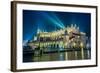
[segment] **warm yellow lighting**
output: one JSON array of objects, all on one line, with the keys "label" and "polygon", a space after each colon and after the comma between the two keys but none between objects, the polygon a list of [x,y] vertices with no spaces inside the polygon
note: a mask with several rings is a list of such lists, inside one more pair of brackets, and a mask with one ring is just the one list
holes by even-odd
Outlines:
[{"label": "warm yellow lighting", "polygon": [[[81,49],[81,51],[83,47],[84,49],[84,44],[86,44],[81,41],[84,41],[80,38],[83,38],[85,41],[84,36],[86,37],[86,33],[82,32],[79,31],[79,27],[75,24],[76,25],[71,24],[73,25],[67,27],[63,29],[58,30],[49,32],[39,32],[37,35],[37,40],[33,41],[33,44],[31,41],[32,44],[30,45],[34,45],[42,47],[45,46],[47,47],[48,46],[56,45],[57,44],[62,47],[66,47],[71,46],[75,48],[75,47],[79,46]],[[38,41],[41,37],[43,40],[39,41]],[[77,34],[81,34],[79,35],[75,35]],[[76,43],[78,42],[81,44]],[[48,38],[50,39],[45,39]],[[74,34],[75,32],[76,34]],[[73,37],[74,36],[76,37]],[[70,38],[71,37],[73,38]]]},{"label": "warm yellow lighting", "polygon": [[80,38],[80,36],[77,37]]},{"label": "warm yellow lighting", "polygon": [[80,46],[82,49],[84,45],[81,41]]},{"label": "warm yellow lighting", "polygon": [[75,42],[73,43],[74,49],[76,47],[76,43]]}]

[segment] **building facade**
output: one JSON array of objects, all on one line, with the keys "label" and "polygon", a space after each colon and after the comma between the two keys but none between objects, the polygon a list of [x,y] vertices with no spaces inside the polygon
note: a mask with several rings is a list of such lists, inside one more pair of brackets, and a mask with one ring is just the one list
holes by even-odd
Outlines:
[{"label": "building facade", "polygon": [[31,49],[34,49],[38,47],[41,49],[48,50],[48,48],[62,48],[66,49],[69,48],[73,48],[78,47],[76,48],[81,47],[86,47],[88,38],[86,35],[86,33],[80,31],[79,27],[77,27],[77,26],[72,24],[69,28],[69,26],[63,29],[57,30],[50,32],[38,32],[36,36],[33,37],[33,41],[32,39],[28,44],[29,45],[33,48]]}]

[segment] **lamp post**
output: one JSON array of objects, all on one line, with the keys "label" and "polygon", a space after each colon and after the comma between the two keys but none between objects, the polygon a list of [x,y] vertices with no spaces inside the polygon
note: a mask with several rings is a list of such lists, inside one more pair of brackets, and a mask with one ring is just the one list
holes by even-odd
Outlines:
[{"label": "lamp post", "polygon": [[82,42],[80,43],[81,51],[82,59],[84,59],[84,48],[83,50],[84,44]]}]

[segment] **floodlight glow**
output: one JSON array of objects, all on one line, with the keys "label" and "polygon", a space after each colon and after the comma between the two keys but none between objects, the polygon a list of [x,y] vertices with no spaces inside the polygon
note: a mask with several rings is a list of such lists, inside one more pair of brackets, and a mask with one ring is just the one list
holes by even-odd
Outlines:
[{"label": "floodlight glow", "polygon": [[52,13],[52,15],[57,22],[64,27],[66,27],[64,25],[61,21],[56,15],[57,14]]},{"label": "floodlight glow", "polygon": [[45,13],[42,15],[46,17],[46,19],[49,19],[53,24],[54,22],[55,26],[62,28],[62,29],[65,28],[65,27],[61,21],[60,22],[59,18],[54,15],[55,14],[52,15]]}]

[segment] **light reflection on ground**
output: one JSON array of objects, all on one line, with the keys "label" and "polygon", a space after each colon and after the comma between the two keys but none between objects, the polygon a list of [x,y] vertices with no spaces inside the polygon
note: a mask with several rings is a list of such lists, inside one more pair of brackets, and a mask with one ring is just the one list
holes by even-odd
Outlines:
[{"label": "light reflection on ground", "polygon": [[84,50],[84,58],[82,58],[82,54],[81,50],[76,50],[78,51],[73,50],[75,51],[67,51],[59,52],[61,51],[55,52],[53,52],[49,53],[51,52],[47,53],[45,52],[39,55],[35,55],[31,53],[23,54],[23,62],[37,62],[50,61],[58,61],[71,60],[78,60],[91,59],[91,51],[89,50]]}]

